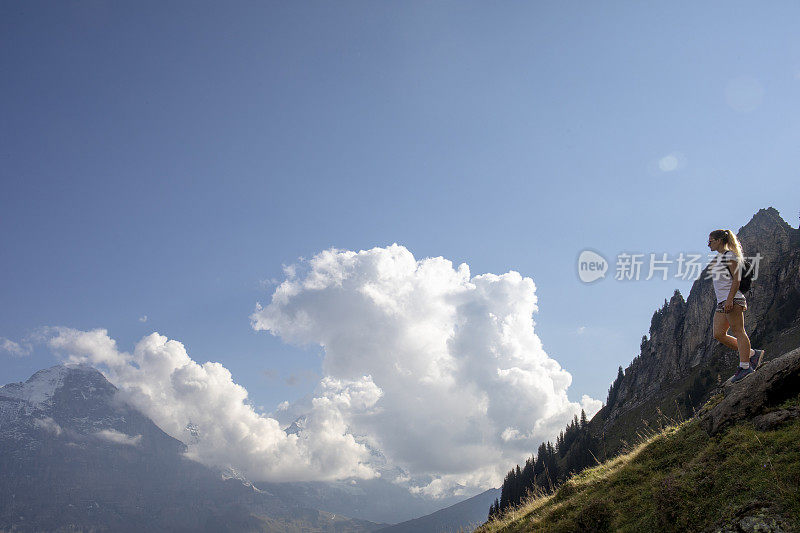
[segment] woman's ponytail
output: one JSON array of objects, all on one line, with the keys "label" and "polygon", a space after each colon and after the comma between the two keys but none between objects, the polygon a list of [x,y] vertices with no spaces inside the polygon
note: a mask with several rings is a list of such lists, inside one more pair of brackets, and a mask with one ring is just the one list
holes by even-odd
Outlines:
[{"label": "woman's ponytail", "polygon": [[741,245],[736,236],[730,229],[719,229],[711,232],[711,237],[718,239],[722,239],[724,247],[724,249],[733,251],[739,261],[743,258],[743,254]]},{"label": "woman's ponytail", "polygon": [[743,256],[742,247],[736,236],[730,229],[725,229],[726,235],[725,241],[726,249],[732,250],[740,261]]}]

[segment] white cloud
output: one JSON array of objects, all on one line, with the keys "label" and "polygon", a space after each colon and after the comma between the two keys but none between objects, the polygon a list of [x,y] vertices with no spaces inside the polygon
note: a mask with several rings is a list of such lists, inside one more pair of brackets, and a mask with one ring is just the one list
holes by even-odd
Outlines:
[{"label": "white cloud", "polygon": [[678,161],[675,156],[670,154],[664,157],[659,160],[659,168],[664,172],[669,172],[675,170],[678,166]]},{"label": "white cloud", "polygon": [[247,401],[247,391],[233,381],[230,372],[219,363],[207,362],[201,365],[191,359],[182,344],[155,333],[142,338],[131,353],[120,351],[104,329],[81,331],[68,328],[43,328],[40,334],[48,336],[50,348],[65,354],[69,362],[85,362],[106,367],[108,379],[119,388],[121,397],[150,417],[164,431],[187,444],[190,457],[206,464],[241,471],[251,479],[276,481],[336,479],[350,477],[372,477],[376,473],[365,464],[369,453],[366,447],[347,432],[342,413],[355,414],[361,409],[368,412],[382,393],[367,375],[351,380],[324,380],[299,433],[287,435],[276,420],[257,413]]},{"label": "white cloud", "polygon": [[59,424],[55,422],[56,421],[49,417],[42,417],[44,418],[34,420],[34,426],[38,428],[54,434],[57,436],[62,433],[62,429]]},{"label": "white cloud", "polygon": [[146,315],[142,315],[138,320],[143,323],[147,322],[148,320],[148,316]]},{"label": "white cloud", "polygon": [[[590,418],[602,403],[585,396],[579,404],[566,397],[572,376],[544,352],[531,316],[538,309],[534,282],[516,272],[472,276],[466,263],[456,267],[443,257],[418,260],[404,247],[395,245],[358,252],[329,250],[284,269],[287,279],[276,288],[269,305],[258,305],[251,317],[253,329],[266,331],[296,345],[317,344],[324,348],[322,391],[326,400],[313,399],[314,416],[322,416],[379,449],[388,462],[416,479],[415,491],[441,496],[464,488],[497,486],[508,468],[534,451],[542,440],[552,439],[583,407]],[[281,409],[288,414],[300,409],[298,405]]]},{"label": "white cloud", "polygon": [[[246,392],[219,362],[195,363],[181,343],[156,333],[143,337],[130,353],[119,350],[105,330],[80,331],[67,328],[44,328],[39,335],[70,361],[101,365],[124,399],[153,419],[164,431],[188,444],[188,456],[210,465],[233,469],[256,481],[323,480],[376,477],[382,471],[414,492],[435,496],[468,493],[499,484],[508,469],[528,456],[544,440],[551,440],[583,407],[590,418],[602,404],[586,396],[574,403],[566,395],[572,376],[544,352],[531,315],[538,310],[535,282],[515,272],[472,276],[466,263],[456,267],[442,257],[416,260],[406,248],[396,245],[361,252],[329,250],[284,268],[286,279],[276,286],[270,303],[251,314],[252,326],[293,343],[319,345],[324,349],[322,376],[313,395],[291,404],[283,402],[272,416],[259,415],[248,402]],[[289,433],[281,428],[295,421]]]},{"label": "white cloud", "polygon": [[577,329],[576,333],[579,335],[583,334],[585,332],[586,328],[586,326],[581,326]]},{"label": "white cloud", "polygon": [[32,346],[27,343],[20,344],[4,337],[0,337],[0,351],[4,351],[15,357],[24,357],[30,355],[32,352]]},{"label": "white cloud", "polygon": [[679,152],[672,152],[660,158],[657,163],[658,170],[663,173],[666,173],[681,170],[686,167],[687,159],[683,153]]},{"label": "white cloud", "polygon": [[273,278],[268,279],[263,279],[258,281],[258,287],[262,290],[272,290],[273,287],[279,284],[279,280]]},{"label": "white cloud", "polygon": [[141,435],[131,436],[121,432],[111,429],[106,429],[95,433],[97,437],[117,444],[133,446],[137,446],[143,437]]},{"label": "white cloud", "polygon": [[600,400],[592,398],[588,395],[584,394],[581,399],[581,407],[585,412],[589,419],[601,409],[604,403]]}]

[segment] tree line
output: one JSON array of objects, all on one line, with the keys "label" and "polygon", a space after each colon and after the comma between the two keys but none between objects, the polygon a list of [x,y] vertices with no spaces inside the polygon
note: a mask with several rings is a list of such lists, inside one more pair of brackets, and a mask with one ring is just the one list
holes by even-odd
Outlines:
[{"label": "tree line", "polygon": [[[530,457],[522,468],[518,465],[507,473],[502,486],[501,497],[490,506],[489,519],[500,514],[510,507],[514,507],[531,494],[540,493],[550,493],[571,475],[576,474],[585,468],[597,464],[597,458],[601,456],[599,439],[591,434],[585,411],[582,409],[580,419],[576,416],[558,436],[554,445],[549,441],[540,445],[535,456]],[[613,406],[616,402],[624,375],[621,365],[616,378],[609,388],[606,404],[606,408]]]}]

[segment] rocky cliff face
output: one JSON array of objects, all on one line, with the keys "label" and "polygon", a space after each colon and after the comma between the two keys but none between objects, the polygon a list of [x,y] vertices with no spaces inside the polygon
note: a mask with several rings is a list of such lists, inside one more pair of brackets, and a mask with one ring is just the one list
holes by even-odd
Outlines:
[{"label": "rocky cliff face", "polygon": [[[622,379],[615,383],[616,390],[612,402],[601,410],[592,422],[599,433],[616,435],[620,438],[630,437],[630,428],[651,417],[658,410],[676,406],[672,412],[680,411],[691,383],[695,403],[717,384],[717,373],[726,379],[738,360],[737,354],[714,339],[712,325],[715,302],[712,280],[707,278],[707,267],[694,283],[686,301],[678,291],[652,318],[649,339],[643,339],[640,353],[625,371]],[[759,211],[737,234],[746,256],[762,255],[757,277],[748,295],[748,309],[745,314],[746,328],[753,346],[767,349],[767,358],[800,344],[800,230],[790,227],[773,207]]]}]

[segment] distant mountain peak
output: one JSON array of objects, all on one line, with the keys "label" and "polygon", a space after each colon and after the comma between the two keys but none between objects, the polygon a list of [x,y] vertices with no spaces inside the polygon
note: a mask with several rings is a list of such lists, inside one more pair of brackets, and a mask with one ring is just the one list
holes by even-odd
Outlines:
[{"label": "distant mountain peak", "polygon": [[41,405],[51,399],[56,390],[63,385],[64,378],[69,370],[65,365],[59,365],[38,371],[23,383],[15,383],[9,384],[0,388],[0,395],[24,401],[32,405],[37,406]]},{"label": "distant mountain peak", "polygon": [[187,458],[185,445],[164,432],[149,418],[117,397],[117,389],[96,369],[88,365],[62,364],[38,371],[26,381],[0,386],[0,531],[60,531],[64,530],[143,531],[298,531],[332,531],[334,520],[336,531],[363,533],[376,530],[380,524],[338,516],[312,509],[279,488],[270,492],[259,490],[234,469],[211,469]]},{"label": "distant mountain peak", "polygon": [[751,220],[758,220],[762,219],[771,221],[779,225],[785,225],[786,223],[782,218],[778,210],[773,207],[769,207],[765,208],[761,208],[758,212],[754,214]]},{"label": "distant mountain peak", "polygon": [[787,221],[782,218],[778,210],[772,207],[760,209],[757,213],[755,213],[748,223],[739,229],[739,238],[751,236],[750,235],[758,232],[761,236],[770,235],[776,232],[780,234],[790,234],[794,229]]},{"label": "distant mountain peak", "polygon": [[56,391],[62,387],[68,376],[77,376],[94,378],[98,376],[105,380],[101,373],[96,369],[86,364],[59,364],[36,372],[27,380],[23,383],[13,383],[0,387],[0,396],[24,401],[33,406],[38,407],[51,400]]}]

